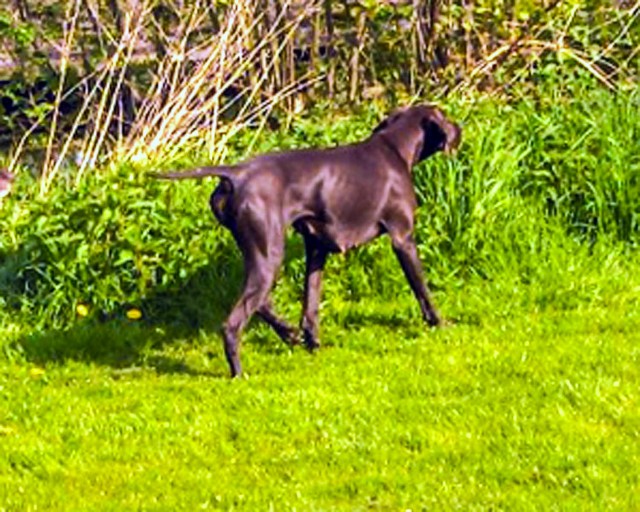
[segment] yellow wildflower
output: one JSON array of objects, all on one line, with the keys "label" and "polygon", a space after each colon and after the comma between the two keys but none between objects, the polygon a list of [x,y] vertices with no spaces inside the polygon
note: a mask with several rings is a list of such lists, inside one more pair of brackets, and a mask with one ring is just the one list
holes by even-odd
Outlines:
[{"label": "yellow wildflower", "polygon": [[38,367],[34,367],[30,369],[29,373],[31,377],[36,378],[43,376],[45,374],[45,370],[42,368]]},{"label": "yellow wildflower", "polygon": [[142,318],[142,313],[139,309],[135,308],[130,308],[126,313],[127,318],[131,320],[138,320]]},{"label": "yellow wildflower", "polygon": [[10,426],[0,425],[0,436],[6,436],[11,435],[16,433],[16,430],[12,427]]},{"label": "yellow wildflower", "polygon": [[89,313],[89,306],[83,303],[79,303],[76,307],[76,311],[79,317],[86,317]]}]

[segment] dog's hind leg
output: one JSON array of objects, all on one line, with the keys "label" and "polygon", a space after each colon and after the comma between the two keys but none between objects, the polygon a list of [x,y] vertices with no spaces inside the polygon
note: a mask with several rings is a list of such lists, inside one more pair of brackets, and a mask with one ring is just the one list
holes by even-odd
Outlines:
[{"label": "dog's hind leg", "polygon": [[226,357],[229,364],[232,376],[238,376],[241,372],[239,353],[239,335],[251,316],[256,312],[265,311],[263,307],[266,303],[268,311],[268,297],[284,255],[284,231],[277,229],[270,229],[265,223],[254,218],[249,218],[239,222],[233,232],[236,239],[243,253],[245,266],[245,277],[243,289],[239,298],[224,324],[223,331],[224,345]]},{"label": "dog's hind leg", "polygon": [[306,264],[303,309],[303,314],[301,322],[301,326],[304,344],[309,351],[313,351],[319,347],[318,332],[318,318],[321,289],[322,272],[325,265],[328,252],[314,237],[308,235],[304,237],[305,244]]},{"label": "dog's hind leg", "polygon": [[299,343],[297,330],[276,314],[269,299],[257,310],[257,315],[269,325],[270,325],[282,340],[289,345],[296,345]]},{"label": "dog's hind leg", "polygon": [[247,269],[244,287],[240,297],[225,322],[223,329],[224,345],[226,357],[229,364],[232,376],[238,376],[241,372],[241,368],[239,356],[239,335],[250,318],[266,301],[275,278],[277,267],[265,265],[266,261],[258,260],[259,263],[251,263],[246,265]]}]

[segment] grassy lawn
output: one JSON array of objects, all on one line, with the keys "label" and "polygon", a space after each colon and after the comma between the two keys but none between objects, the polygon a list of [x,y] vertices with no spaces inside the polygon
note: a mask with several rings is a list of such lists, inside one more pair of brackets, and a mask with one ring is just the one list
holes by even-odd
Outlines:
[{"label": "grassy lawn", "polygon": [[[527,308],[469,291],[438,297],[449,315],[465,305],[476,312],[475,318],[435,332],[423,328],[407,290],[391,305],[371,300],[350,303],[334,300],[323,309],[323,349],[313,357],[301,349],[290,351],[259,323],[245,336],[243,355],[248,378],[229,381],[218,334],[210,332],[162,345],[137,346],[137,364],[124,366],[87,356],[47,363],[38,353],[16,354],[7,348],[8,362],[0,367],[0,510],[428,510],[637,510],[640,505],[640,315],[636,304],[637,288],[567,309]],[[75,344],[112,344],[114,336],[142,344],[148,333],[138,324],[124,322],[113,332],[89,326],[75,337]]]}]

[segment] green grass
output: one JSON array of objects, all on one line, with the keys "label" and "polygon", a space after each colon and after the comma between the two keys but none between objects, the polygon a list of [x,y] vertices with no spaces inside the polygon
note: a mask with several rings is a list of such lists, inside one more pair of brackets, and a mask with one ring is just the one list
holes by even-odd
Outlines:
[{"label": "green grass", "polygon": [[[337,307],[325,306],[322,335],[326,346],[314,357],[299,349],[291,352],[263,327],[253,328],[245,339],[243,355],[249,378],[230,381],[217,336],[205,335],[139,351],[138,365],[123,367],[84,359],[44,365],[44,376],[32,370],[42,366],[19,359],[0,369],[3,438],[0,447],[0,493],[6,510],[295,510],[452,510],[636,510],[640,505],[640,318],[637,286],[602,303],[558,311],[499,303],[495,296],[486,302],[499,306],[491,312],[476,295],[469,305],[481,320],[430,332],[420,324],[417,309],[406,296],[391,305],[371,300]],[[448,310],[474,292],[462,289],[453,298],[438,297]],[[139,338],[139,325],[123,323],[118,336]],[[112,343],[112,332],[93,342]],[[100,338],[99,328],[86,334]]]},{"label": "green grass", "polygon": [[[26,177],[3,205],[0,238],[0,511],[59,510],[640,510],[640,269],[639,93],[610,93],[578,83],[540,86],[539,95],[508,103],[484,97],[452,99],[446,110],[464,123],[464,145],[455,159],[436,157],[417,169],[414,176],[420,204],[416,236],[437,306],[454,325],[442,330],[427,330],[386,239],[328,261],[321,314],[322,350],[313,357],[300,348],[290,351],[263,325],[255,321],[243,336],[242,357],[248,379],[229,381],[218,329],[239,289],[242,273],[241,259],[230,235],[214,223],[205,205],[212,182],[165,184],[147,179],[139,170],[128,168],[91,175],[75,190],[61,182],[45,200],[36,197]],[[333,144],[362,138],[377,120],[375,110],[348,117],[300,120],[289,131],[263,134],[252,151]],[[274,295],[277,308],[293,322],[299,317],[303,267],[301,242],[291,237],[283,272]],[[233,158],[239,158],[252,134],[234,141]],[[129,322],[126,310],[140,307],[143,319]],[[89,317],[77,318],[77,304],[87,304]]]}]

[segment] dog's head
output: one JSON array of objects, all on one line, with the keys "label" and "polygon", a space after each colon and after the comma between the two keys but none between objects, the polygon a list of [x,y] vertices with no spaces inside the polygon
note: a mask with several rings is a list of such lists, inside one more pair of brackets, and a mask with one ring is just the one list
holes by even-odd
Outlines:
[{"label": "dog's head", "polygon": [[435,106],[425,105],[418,105],[397,110],[379,124],[374,130],[374,134],[385,134],[385,138],[394,146],[411,167],[439,151],[451,153],[459,146],[461,138],[461,128],[455,123],[447,119],[443,112]]}]

